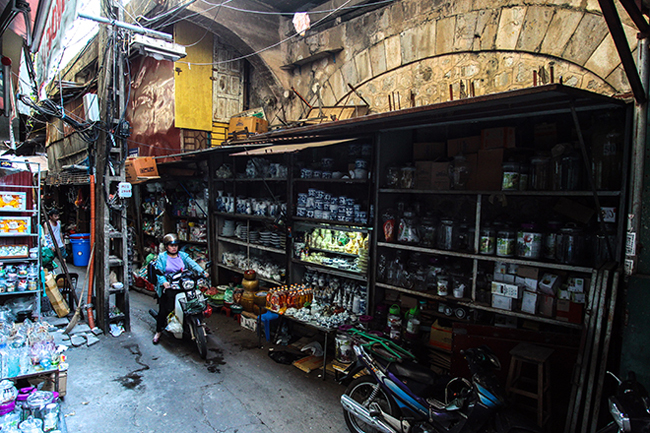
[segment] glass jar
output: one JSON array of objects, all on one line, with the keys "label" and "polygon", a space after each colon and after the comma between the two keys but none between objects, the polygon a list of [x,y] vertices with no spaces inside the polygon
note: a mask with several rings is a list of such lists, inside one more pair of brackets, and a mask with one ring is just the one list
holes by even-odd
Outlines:
[{"label": "glass jar", "polygon": [[438,296],[448,296],[449,292],[449,278],[445,275],[438,275],[437,278],[437,292]]},{"label": "glass jar", "polygon": [[585,240],[583,230],[572,224],[561,229],[561,234],[558,247],[559,249],[559,254],[558,258],[560,262],[571,265],[580,265],[584,263],[584,253],[585,255],[584,240]]},{"label": "glass jar", "polygon": [[457,230],[454,231],[453,235],[453,249],[456,251],[469,251],[473,250],[474,244],[474,238],[475,230],[467,225],[469,224],[460,224]]},{"label": "glass jar", "polygon": [[521,163],[520,165],[519,178],[519,188],[517,188],[521,191],[525,191],[529,189],[529,176],[530,168],[529,164],[525,163]]},{"label": "glass jar", "polygon": [[582,158],[576,153],[572,153],[564,156],[562,159],[562,190],[571,191],[579,190],[581,184]]},{"label": "glass jar", "polygon": [[400,168],[398,167],[390,167],[387,169],[386,184],[388,188],[398,188],[400,185],[400,181],[401,177]]},{"label": "glass jar", "polygon": [[500,257],[512,257],[515,255],[516,241],[515,231],[510,229],[506,229],[498,231],[496,241],[496,255]]},{"label": "glass jar", "polygon": [[452,163],[451,170],[452,189],[458,190],[462,190],[466,189],[470,174],[469,165],[467,160],[465,156],[461,154],[455,156]]},{"label": "glass jar", "polygon": [[549,190],[550,163],[550,157],[539,156],[531,159],[530,168],[530,189],[540,191]]},{"label": "glass jar", "polygon": [[491,227],[484,227],[481,231],[479,249],[479,253],[485,255],[494,255],[496,251],[496,243],[495,230]]},{"label": "glass jar", "polygon": [[544,236],[543,255],[544,258],[550,260],[557,260],[557,247],[559,235],[559,231],[561,226],[560,222],[551,221],[547,224],[547,228],[546,232]]},{"label": "glass jar", "polygon": [[426,217],[422,219],[420,227],[420,244],[423,246],[433,248],[436,246],[436,227],[434,219],[431,217]]},{"label": "glass jar", "polygon": [[420,237],[418,233],[417,220],[413,212],[407,211],[404,215],[400,220],[397,237],[397,241],[403,243],[419,243]]},{"label": "glass jar", "polygon": [[609,114],[596,117],[592,138],[592,168],[596,189],[601,190],[619,190],[623,143],[623,135],[617,126],[624,124]]},{"label": "glass jar", "polygon": [[445,250],[452,250],[453,243],[454,225],[453,220],[449,219],[443,219],[440,223],[440,227],[438,231],[438,248]]},{"label": "glass jar", "polygon": [[516,162],[508,161],[510,162],[504,162],[502,166],[503,170],[502,186],[502,190],[506,191],[511,190],[519,190],[519,180],[520,164]]},{"label": "glass jar", "polygon": [[542,249],[542,236],[541,232],[537,230],[535,224],[523,224],[517,235],[517,257],[533,260],[537,260],[541,257]]},{"label": "glass jar", "polygon": [[413,167],[402,167],[400,170],[400,188],[405,189],[411,189],[415,188],[415,179],[416,169]]}]

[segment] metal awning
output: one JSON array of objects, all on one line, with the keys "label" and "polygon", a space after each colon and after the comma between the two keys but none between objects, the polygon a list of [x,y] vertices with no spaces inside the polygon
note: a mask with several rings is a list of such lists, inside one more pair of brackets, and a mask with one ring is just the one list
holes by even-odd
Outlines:
[{"label": "metal awning", "polygon": [[359,138],[349,138],[347,139],[325,140],[323,141],[298,143],[282,145],[278,145],[252,149],[230,154],[230,156],[243,156],[266,155],[282,154],[295,152],[309,148],[322,147],[357,140]]}]

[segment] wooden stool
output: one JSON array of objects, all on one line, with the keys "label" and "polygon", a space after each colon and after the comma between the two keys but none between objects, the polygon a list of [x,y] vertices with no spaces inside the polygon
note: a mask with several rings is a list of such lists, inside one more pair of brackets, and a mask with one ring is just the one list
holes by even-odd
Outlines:
[{"label": "wooden stool", "polygon": [[[537,424],[542,428],[549,420],[551,415],[550,376],[550,366],[549,359],[554,350],[549,348],[541,347],[526,343],[521,343],[510,351],[511,359],[509,371],[506,384],[506,391],[509,395],[518,394],[533,399],[537,401],[536,407],[532,408],[537,411]],[[537,372],[536,378],[522,376],[522,367],[524,363],[530,364],[536,366]]]}]

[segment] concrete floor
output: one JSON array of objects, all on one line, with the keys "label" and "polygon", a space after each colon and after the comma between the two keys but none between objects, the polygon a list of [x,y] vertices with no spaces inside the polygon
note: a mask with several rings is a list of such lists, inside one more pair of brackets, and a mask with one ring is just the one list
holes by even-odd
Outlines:
[{"label": "concrete floor", "polygon": [[[68,432],[87,430],[126,432],[227,432],[250,433],[347,432],[339,399],[345,388],[330,377],[323,381],[319,372],[305,373],[293,366],[276,363],[268,355],[268,343],[260,350],[255,333],[241,328],[236,321],[221,314],[214,314],[207,322],[210,333],[208,337],[209,352],[206,360],[201,359],[192,343],[179,341],[168,335],[162,337],[159,345],[152,345],[151,340],[155,326],[154,320],[148,313],[149,308],[155,307],[155,301],[148,295],[132,291],[130,295],[132,332],[116,337],[103,335],[100,342],[90,347],[71,348],[67,351],[69,366],[67,392],[63,406]],[[84,270],[71,267],[72,272]]]}]

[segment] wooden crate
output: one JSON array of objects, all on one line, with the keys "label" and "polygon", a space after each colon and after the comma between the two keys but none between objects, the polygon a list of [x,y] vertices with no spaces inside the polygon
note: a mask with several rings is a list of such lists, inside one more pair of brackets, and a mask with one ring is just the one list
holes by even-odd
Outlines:
[{"label": "wooden crate", "polygon": [[213,122],[213,125],[211,135],[210,143],[211,147],[219,146],[228,139],[229,126],[229,122]]}]

